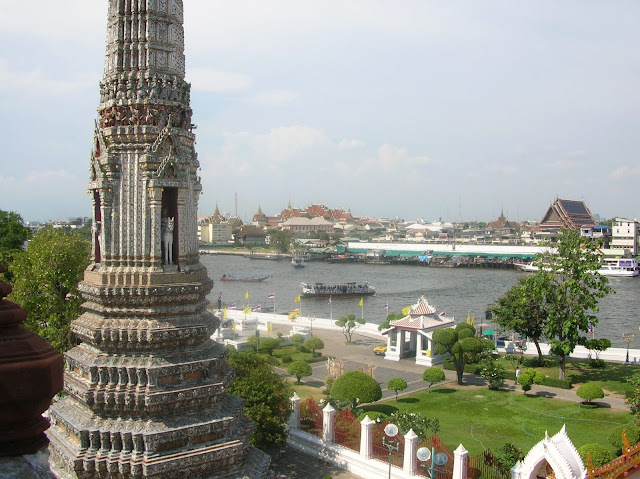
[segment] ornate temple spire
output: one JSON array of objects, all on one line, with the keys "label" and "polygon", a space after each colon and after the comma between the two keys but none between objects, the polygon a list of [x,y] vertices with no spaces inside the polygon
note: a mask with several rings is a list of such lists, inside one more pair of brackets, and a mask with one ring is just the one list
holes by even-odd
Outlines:
[{"label": "ornate temple spire", "polygon": [[189,85],[184,80],[183,0],[109,0],[105,76],[100,84],[101,96],[93,150],[91,154],[89,190],[93,205],[92,257],[79,288],[85,301],[83,314],[70,325],[80,344],[65,354],[65,397],[51,407],[50,460],[52,470],[59,478],[89,478],[98,475],[111,478],[244,477],[262,478],[268,473],[269,457],[247,445],[253,426],[243,413],[242,401],[225,392],[233,376],[226,363],[224,347],[210,338],[221,322],[208,310],[206,297],[213,285],[199,259],[197,239],[197,210],[201,189],[190,108]]}]

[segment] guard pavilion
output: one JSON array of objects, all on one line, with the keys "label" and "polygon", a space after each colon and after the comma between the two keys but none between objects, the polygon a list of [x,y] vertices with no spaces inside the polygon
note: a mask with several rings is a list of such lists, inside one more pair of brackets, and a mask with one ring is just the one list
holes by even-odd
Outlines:
[{"label": "guard pavilion", "polygon": [[410,307],[408,314],[404,317],[391,323],[389,328],[381,333],[387,336],[387,347],[385,359],[393,361],[398,361],[403,358],[416,357],[416,364],[430,366],[441,363],[446,355],[434,355],[432,333],[438,329],[452,327],[454,323],[454,317],[446,317],[445,310],[436,315],[436,308],[429,304],[425,297],[421,296],[417,303]]}]

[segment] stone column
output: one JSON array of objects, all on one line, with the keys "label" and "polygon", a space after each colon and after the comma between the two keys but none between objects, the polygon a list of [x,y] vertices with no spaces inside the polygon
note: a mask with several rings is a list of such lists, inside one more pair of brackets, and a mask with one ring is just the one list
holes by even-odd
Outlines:
[{"label": "stone column", "polygon": [[371,459],[373,455],[373,428],[375,421],[371,420],[368,415],[361,421],[361,432],[360,451],[360,455],[366,459]]},{"label": "stone column", "polygon": [[160,270],[162,261],[161,248],[161,216],[162,194],[162,188],[149,186],[147,190],[149,195],[150,217],[150,248],[149,257],[151,266],[156,270]]},{"label": "stone column", "polygon": [[330,404],[326,404],[328,405],[323,409],[323,434],[322,439],[325,444],[333,444],[334,440],[335,410]]},{"label": "stone column", "polygon": [[452,479],[466,479],[467,477],[468,455],[468,451],[460,444],[454,452],[454,462]]},{"label": "stone column", "polygon": [[301,399],[294,391],[294,394],[290,400],[292,404],[292,411],[289,420],[289,430],[296,430],[300,428],[300,403]]},{"label": "stone column", "polygon": [[404,474],[410,477],[416,474],[417,468],[417,458],[416,454],[418,441],[418,437],[411,428],[404,437],[405,442],[404,447],[403,470]]}]

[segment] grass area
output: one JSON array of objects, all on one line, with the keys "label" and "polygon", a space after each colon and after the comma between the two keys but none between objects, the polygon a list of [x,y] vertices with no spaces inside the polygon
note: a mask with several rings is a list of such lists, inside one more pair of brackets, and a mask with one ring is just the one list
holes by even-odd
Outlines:
[{"label": "grass area", "polygon": [[599,442],[613,453],[616,449],[607,442],[607,437],[611,430],[617,426],[634,422],[631,413],[612,411],[605,408],[586,408],[577,403],[504,391],[497,391],[471,386],[456,389],[444,386],[402,398],[398,401],[393,400],[365,407],[365,411],[378,411],[389,414],[398,410],[412,412],[431,417],[437,417],[440,422],[439,436],[452,451],[461,443],[474,456],[485,449],[496,449],[505,443],[510,442],[527,451],[544,437],[546,431],[551,435],[557,433],[565,423],[567,432],[576,448],[588,443]]},{"label": "grass area", "polygon": [[324,389],[311,386],[304,385],[304,377],[303,379],[303,384],[299,385],[295,383],[295,379],[290,379],[286,380],[291,384],[291,386],[296,393],[301,399],[305,399],[309,397],[312,397],[316,403],[327,396],[322,392]]},{"label": "grass area", "polygon": [[[565,371],[566,378],[571,380],[574,388],[587,382],[594,382],[606,391],[624,396],[636,389],[628,381],[632,376],[640,371],[637,365],[625,365],[621,363],[607,362],[605,368],[595,368],[591,367],[588,360],[584,360],[568,358]],[[534,358],[527,356],[524,362],[524,368],[532,367],[550,377],[558,379],[559,371],[557,359],[545,357],[545,361],[549,364],[547,367],[534,366]],[[507,372],[513,375],[514,371],[511,363],[505,360],[501,356],[500,361]]]},{"label": "grass area", "polygon": [[288,364],[283,361],[283,358],[289,356],[291,361],[306,361],[311,363],[326,360],[326,358],[322,357],[320,352],[316,350],[315,356],[312,356],[312,353],[303,349],[299,350],[294,346],[282,346],[275,350],[274,349],[272,356],[278,359],[280,366],[286,368]]}]

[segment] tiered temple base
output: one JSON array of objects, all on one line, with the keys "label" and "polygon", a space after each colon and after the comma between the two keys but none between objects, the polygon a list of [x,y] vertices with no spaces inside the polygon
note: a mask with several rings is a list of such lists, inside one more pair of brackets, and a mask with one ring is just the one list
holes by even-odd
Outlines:
[{"label": "tiered temple base", "polygon": [[[266,477],[269,466],[268,456],[247,445],[254,426],[243,414],[243,402],[225,392],[234,375],[226,363],[224,348],[210,339],[220,320],[207,311],[205,297],[213,285],[202,268],[192,272],[151,273],[136,276],[135,284],[111,284],[114,278],[110,273],[87,272],[81,289],[86,300],[86,311],[72,326],[74,333],[84,342],[66,354],[65,390],[69,395],[51,407],[50,450],[52,471],[60,478],[151,478]],[[119,282],[128,275],[119,274]]]}]

